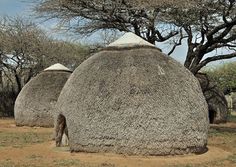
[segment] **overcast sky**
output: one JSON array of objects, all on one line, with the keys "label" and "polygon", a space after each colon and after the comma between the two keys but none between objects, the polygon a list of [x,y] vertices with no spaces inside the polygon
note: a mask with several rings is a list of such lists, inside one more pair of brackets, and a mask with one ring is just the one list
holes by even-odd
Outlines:
[{"label": "overcast sky", "polygon": [[[31,2],[36,1],[34,0],[0,0],[0,16],[8,15],[11,16],[21,16],[28,17],[32,19],[34,19],[33,14],[31,10],[33,4]],[[186,43],[185,44],[177,48],[173,54],[173,56],[172,57],[181,62],[182,63],[183,63],[186,55],[187,46]],[[55,33],[52,29],[55,25],[56,23],[52,21],[45,23],[41,24],[41,27],[45,29],[46,31],[52,35],[57,38],[66,39],[64,38],[66,37],[61,34]],[[166,54],[170,48],[170,47],[167,42],[167,44],[158,44],[158,48],[159,46]],[[236,61],[236,58],[233,59],[225,61],[219,61],[212,64],[211,65],[219,64],[223,64],[225,62],[232,61]],[[87,39],[82,39],[82,42],[92,41],[94,37],[91,37]]]}]

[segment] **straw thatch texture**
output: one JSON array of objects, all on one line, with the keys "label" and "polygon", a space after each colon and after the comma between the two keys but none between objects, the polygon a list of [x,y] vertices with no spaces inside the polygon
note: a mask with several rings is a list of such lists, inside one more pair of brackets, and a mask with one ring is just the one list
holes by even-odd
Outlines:
[{"label": "straw thatch texture", "polygon": [[207,105],[198,82],[196,78],[183,66],[153,47],[144,47],[140,46],[129,48],[108,48],[94,55],[81,64],[73,73],[63,89],[57,103],[57,110],[65,116],[67,124],[69,136],[70,151],[100,152],[108,152],[137,155],[158,155],[183,154],[193,152],[200,153],[206,150],[208,126],[208,118]]},{"label": "straw thatch texture", "polygon": [[207,75],[202,73],[199,73],[195,76],[197,77],[199,81],[203,92],[208,105],[210,123],[224,123],[227,121],[228,115],[228,106],[227,101],[223,92],[224,91],[221,91],[213,81],[211,81]]},{"label": "straw thatch texture", "polygon": [[54,126],[53,113],[54,108],[59,95],[65,83],[70,76],[71,72],[67,71],[54,70],[44,71],[29,81],[23,88],[16,99],[14,112],[15,116],[16,126],[33,126],[52,127]]}]

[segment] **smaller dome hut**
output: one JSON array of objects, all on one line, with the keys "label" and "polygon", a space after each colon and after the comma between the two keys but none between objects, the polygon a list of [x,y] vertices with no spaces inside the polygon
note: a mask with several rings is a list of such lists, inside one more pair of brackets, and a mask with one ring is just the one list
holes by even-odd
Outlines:
[{"label": "smaller dome hut", "polygon": [[208,105],[209,117],[210,124],[211,123],[217,124],[220,123],[224,123],[227,121],[228,113],[228,106],[226,98],[223,92],[224,91],[221,91],[213,81],[211,81],[207,75],[208,74],[200,73],[199,73],[195,75],[197,77],[199,81],[203,92]]},{"label": "smaller dome hut", "polygon": [[15,102],[14,112],[16,125],[19,126],[31,126],[50,127],[54,127],[53,110],[59,95],[65,83],[69,77],[72,71],[58,63],[47,68],[35,77],[30,80],[23,88],[19,94]]}]

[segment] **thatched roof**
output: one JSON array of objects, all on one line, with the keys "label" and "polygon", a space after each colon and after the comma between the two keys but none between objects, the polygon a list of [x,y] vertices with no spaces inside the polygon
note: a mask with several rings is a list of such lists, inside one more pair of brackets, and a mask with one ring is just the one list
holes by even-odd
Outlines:
[{"label": "thatched roof", "polygon": [[155,47],[154,45],[146,41],[140,37],[130,32],[129,32],[125,34],[120,38],[114,42],[108,45],[108,47],[125,47],[140,46],[140,45],[143,46],[148,46]]},{"label": "thatched roof", "polygon": [[47,69],[51,70],[45,70],[29,81],[23,88],[16,99],[14,111],[15,117],[16,125],[21,126],[33,126],[52,127],[54,126],[53,115],[53,110],[59,95],[65,83],[69,77],[71,73],[69,70],[65,70],[65,68],[58,70],[52,70],[52,68],[56,66],[52,66]]},{"label": "thatched roof", "polygon": [[208,116],[207,105],[198,82],[191,72],[171,58],[161,53],[157,48],[144,46],[128,47],[116,49],[111,46],[94,55],[81,64],[73,73],[63,89],[60,96],[56,107],[60,114],[64,115],[66,119],[69,135],[70,151],[101,152],[108,152],[138,155],[158,155],[183,154],[193,152],[200,153],[206,150],[208,127]]},{"label": "thatched roof", "polygon": [[209,114],[210,123],[223,123],[227,121],[228,113],[228,108],[227,101],[223,92],[217,86],[215,82],[211,81],[207,74],[201,73],[199,73],[195,75],[197,77],[199,81],[204,94],[206,100],[208,104]]},{"label": "thatched roof", "polygon": [[57,63],[43,70],[46,71],[67,71],[72,72],[72,71],[63,65],[59,63]]}]

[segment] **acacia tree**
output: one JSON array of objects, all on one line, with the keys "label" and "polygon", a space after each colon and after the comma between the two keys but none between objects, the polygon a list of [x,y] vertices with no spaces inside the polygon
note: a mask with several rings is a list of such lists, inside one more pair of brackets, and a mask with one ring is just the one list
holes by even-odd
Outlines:
[{"label": "acacia tree", "polygon": [[84,0],[43,0],[38,4],[36,5],[35,10],[40,17],[44,17],[48,19],[59,19],[61,28],[69,29],[76,33],[84,35],[88,35],[97,31],[105,29],[113,29],[118,30],[124,32],[133,32],[138,35],[142,37],[151,43],[160,42],[164,41],[176,35],[178,31],[174,29],[173,25],[171,29],[164,29],[157,27],[157,23],[162,21],[157,19],[160,12],[160,8],[141,8],[139,1],[133,0],[94,0],[90,1]]},{"label": "acacia tree", "polygon": [[231,49],[235,47],[235,41],[236,37],[234,29],[236,22],[236,17],[235,13],[236,9],[236,5],[235,0],[198,0],[194,1],[188,0],[187,1],[179,0],[174,1],[172,0],[165,1],[157,0],[102,0],[93,0],[89,1],[85,0],[41,0],[34,9],[40,17],[44,17],[48,19],[59,19],[61,28],[64,28],[80,34],[87,35],[102,29],[113,29],[125,32],[133,32],[151,43],[167,41],[172,39],[173,47],[167,54],[172,54],[176,47],[182,44],[183,39],[187,39],[188,49],[184,65],[195,74],[204,66],[210,62],[218,60],[231,58],[236,56],[235,50],[228,54],[216,55],[206,58],[203,57],[211,52],[221,48],[227,48]]},{"label": "acacia tree", "polygon": [[70,43],[71,42],[58,41],[50,38],[32,22],[28,20],[21,18],[14,18],[6,17],[2,19],[0,30],[0,67],[1,71],[8,80],[16,85],[15,91],[17,95],[18,93],[24,85],[26,83],[30,80],[32,76],[36,75],[38,72],[51,65],[58,62],[72,68],[72,69],[79,64],[88,56],[88,52],[86,48],[78,44]]},{"label": "acacia tree", "polygon": [[[181,34],[180,41],[184,38],[187,38],[188,50],[184,65],[188,68],[195,74],[203,67],[209,63],[213,61],[232,58],[236,56],[236,0],[216,0],[212,1],[206,0],[198,0],[194,6],[188,7],[183,10],[180,8],[171,8],[171,9],[166,16],[167,19],[172,22],[182,30]],[[226,50],[222,54],[221,51],[222,49]],[[178,45],[179,43],[174,44]]]}]

